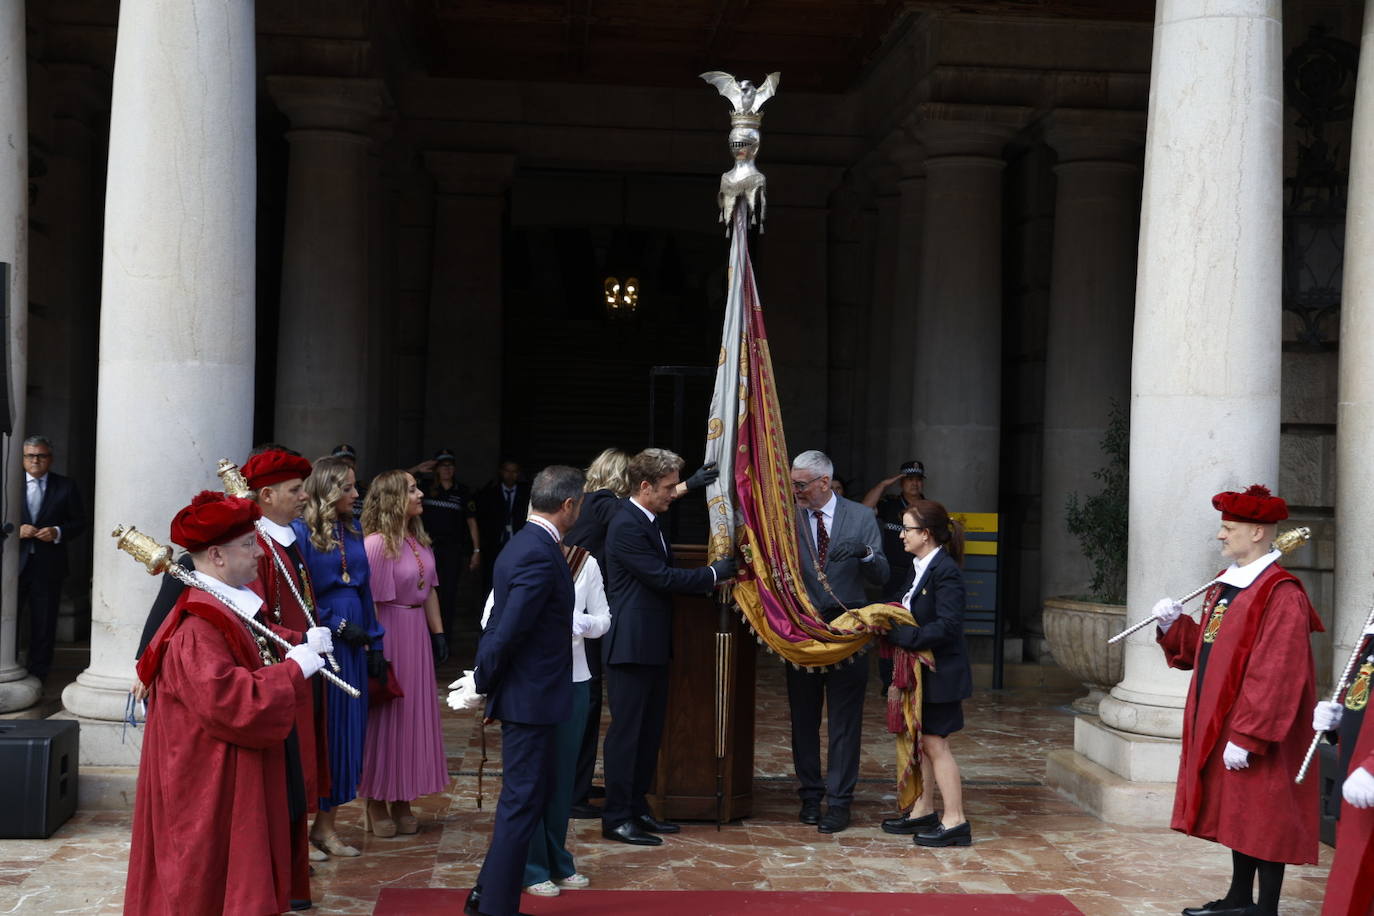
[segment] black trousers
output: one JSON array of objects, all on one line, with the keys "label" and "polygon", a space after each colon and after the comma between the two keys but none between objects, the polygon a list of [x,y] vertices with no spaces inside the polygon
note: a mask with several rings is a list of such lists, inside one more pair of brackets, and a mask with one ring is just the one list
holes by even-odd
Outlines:
[{"label": "black trousers", "polygon": [[58,620],[62,578],[30,563],[19,576],[19,605],[28,607],[29,621],[29,643],[27,665],[28,672],[41,680],[49,673],[54,655],[57,624]]},{"label": "black trousers", "polygon": [[645,797],[653,782],[665,721],[669,682],[668,665],[606,664],[604,673],[612,715],[612,720],[603,746],[606,796],[602,818],[604,827],[613,828],[637,816],[651,813]]},{"label": "black trousers", "polygon": [[[869,658],[866,654],[855,657],[853,662],[823,673],[811,673],[787,667],[786,680],[790,709],[794,768],[800,783],[799,794],[804,801],[820,801],[823,796],[831,808],[847,808],[851,805],[858,776],[864,697],[869,675]],[[822,705],[826,706],[829,743],[826,776],[822,779],[819,733]]]},{"label": "black trousers", "polygon": [[587,718],[577,758],[571,797],[574,804],[586,804],[592,784],[600,737],[600,724],[603,688],[603,667],[600,638],[584,639],[586,659],[591,678],[588,683],[590,692]]},{"label": "black trousers", "polygon": [[466,566],[466,557],[459,543],[433,544],[436,572],[439,584],[437,589],[444,632],[452,635],[456,629],[458,585]]}]

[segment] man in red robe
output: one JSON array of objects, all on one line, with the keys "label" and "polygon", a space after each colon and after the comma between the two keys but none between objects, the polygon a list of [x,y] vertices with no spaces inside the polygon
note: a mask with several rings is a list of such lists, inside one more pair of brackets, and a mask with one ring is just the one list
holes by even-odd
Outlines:
[{"label": "man in red robe", "polygon": [[1313,713],[1313,729],[1337,738],[1340,745],[1340,771],[1347,774],[1341,788],[1343,803],[1340,808],[1335,857],[1329,874],[1322,912],[1323,916],[1371,916],[1374,912],[1374,727],[1366,713],[1374,671],[1374,625],[1363,632],[1357,651],[1358,668],[1340,703],[1319,702]]},{"label": "man in red robe", "polygon": [[241,615],[254,615],[262,600],[245,586],[256,578],[260,549],[253,524],[261,513],[253,502],[205,490],[173,519],[170,536],[193,556],[198,586],[186,589],[137,664],[140,681],[149,687],[152,702],[141,756],[124,912],[144,916],[187,913],[274,914],[288,909],[291,872],[286,746],[300,705],[309,704],[309,679],[324,662],[307,644],[291,648],[279,664],[267,640],[252,631]]},{"label": "man in red robe", "polygon": [[[258,543],[262,550],[257,579],[249,586],[263,599],[265,619],[296,634],[292,642],[299,642],[306,631],[314,627],[315,596],[296,544],[296,536],[290,522],[299,516],[307,500],[303,485],[312,468],[309,460],[280,448],[271,448],[250,456],[241,470],[263,515],[258,525]],[[308,816],[318,810],[318,801],[330,788],[324,681],[312,680],[312,702],[302,705],[297,713],[296,730],[305,791],[306,813],[292,824],[293,881],[291,899],[302,904],[310,900],[309,862],[327,860],[328,854],[311,846],[308,837]],[[323,644],[311,647],[326,653],[333,648],[326,629]]]},{"label": "man in red robe", "polygon": [[[1212,499],[1223,518],[1218,535],[1222,556],[1233,561],[1206,594],[1201,624],[1182,614],[1182,605],[1166,598],[1156,604],[1157,638],[1171,667],[1194,671],[1185,706],[1180,764],[1171,826],[1176,830],[1230,847],[1234,869],[1229,890],[1221,899],[1182,911],[1187,916],[1275,916],[1286,863],[1313,864],[1318,860],[1317,781],[1295,786],[1294,779],[1311,738],[1306,713],[1315,703],[1314,671],[1308,633],[1322,628],[1300,581],[1276,564],[1280,551],[1269,549],[1279,521],[1288,517],[1286,503],[1258,484],[1243,492],[1223,492]],[[1253,897],[1256,874],[1259,879],[1259,900]]]}]

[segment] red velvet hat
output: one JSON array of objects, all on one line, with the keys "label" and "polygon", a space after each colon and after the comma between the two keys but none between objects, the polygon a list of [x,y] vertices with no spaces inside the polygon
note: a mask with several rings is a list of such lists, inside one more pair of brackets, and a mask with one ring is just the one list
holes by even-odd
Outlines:
[{"label": "red velvet hat", "polygon": [[171,522],[171,540],[193,553],[246,534],[254,529],[254,522],[261,517],[261,510],[254,501],[226,495],[222,492],[206,490],[197,495],[188,506],[179,511]]},{"label": "red velvet hat", "polygon": [[271,449],[250,457],[244,464],[241,469],[251,489],[256,490],[288,479],[305,479],[311,472],[311,463],[306,459],[280,449]]},{"label": "red velvet hat", "polygon": [[1288,511],[1286,503],[1283,499],[1272,495],[1267,487],[1257,484],[1249,487],[1243,492],[1226,491],[1213,496],[1213,507],[1222,512],[1223,521],[1237,521],[1258,524],[1269,524],[1288,518]]}]

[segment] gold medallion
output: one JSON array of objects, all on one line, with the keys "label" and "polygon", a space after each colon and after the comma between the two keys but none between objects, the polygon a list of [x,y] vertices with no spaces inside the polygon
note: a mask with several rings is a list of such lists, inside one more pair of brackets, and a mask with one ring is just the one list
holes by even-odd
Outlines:
[{"label": "gold medallion", "polygon": [[1209,619],[1203,634],[1203,641],[1208,644],[1215,642],[1225,613],[1229,604],[1224,600],[1220,600],[1215,606]]},{"label": "gold medallion", "polygon": [[349,573],[345,571],[343,572],[341,577],[343,582],[346,584],[350,583],[351,579]]},{"label": "gold medallion", "polygon": [[417,584],[417,590],[423,591],[425,588],[425,581],[422,579],[420,579]]},{"label": "gold medallion", "polygon": [[1346,692],[1344,704],[1346,708],[1355,711],[1363,710],[1368,705],[1371,676],[1374,676],[1374,662],[1367,660],[1359,670],[1355,679]]}]

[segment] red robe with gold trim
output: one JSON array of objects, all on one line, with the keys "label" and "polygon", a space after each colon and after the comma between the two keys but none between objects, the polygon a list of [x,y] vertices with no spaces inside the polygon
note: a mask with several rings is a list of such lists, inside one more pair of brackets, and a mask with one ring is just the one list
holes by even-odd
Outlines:
[{"label": "red robe with gold trim", "polygon": [[139,678],[151,687],[153,700],[142,749],[124,907],[126,915],[157,916],[164,914],[219,913],[247,916],[281,913],[289,908],[290,848],[284,744],[294,724],[297,707],[309,703],[308,684],[295,662],[264,666],[252,635],[235,613],[204,591],[187,588],[139,663]]},{"label": "red robe with gold trim", "polygon": [[[1266,568],[1251,585],[1239,591],[1221,616],[1199,691],[1196,676],[1190,683],[1184,717],[1180,764],[1171,827],[1186,834],[1214,841],[1260,860],[1314,865],[1318,852],[1317,779],[1293,784],[1311,737],[1309,714],[1315,703],[1315,678],[1308,634],[1322,627],[1299,580],[1275,563]],[[1171,667],[1193,670],[1203,646],[1203,635],[1216,610],[1220,586],[1212,586],[1200,625],[1185,614],[1157,638]],[[1221,757],[1228,741],[1251,751],[1247,769],[1226,770]]]},{"label": "red robe with gold trim", "polygon": [[[1321,916],[1363,916],[1374,913],[1374,808],[1356,808],[1341,801],[1335,857],[1329,875]],[[1374,715],[1366,708],[1346,775],[1360,767],[1374,775]],[[1374,640],[1366,640],[1365,652],[1374,647]],[[1339,784],[1335,791],[1342,791]]]}]

